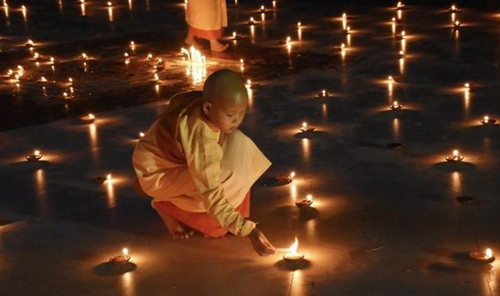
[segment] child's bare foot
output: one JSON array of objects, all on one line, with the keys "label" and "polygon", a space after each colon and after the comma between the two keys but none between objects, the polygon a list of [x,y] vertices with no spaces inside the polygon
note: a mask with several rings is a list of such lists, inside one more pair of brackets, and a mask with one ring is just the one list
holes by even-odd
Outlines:
[{"label": "child's bare foot", "polygon": [[228,44],[223,44],[219,42],[219,41],[215,39],[211,39],[210,41],[210,45],[211,51],[218,52],[222,52],[226,50],[229,46]]},{"label": "child's bare foot", "polygon": [[178,221],[173,218],[169,216],[164,214],[162,217],[164,221],[171,236],[175,239],[187,239],[192,233],[189,232],[185,230],[185,229]]}]

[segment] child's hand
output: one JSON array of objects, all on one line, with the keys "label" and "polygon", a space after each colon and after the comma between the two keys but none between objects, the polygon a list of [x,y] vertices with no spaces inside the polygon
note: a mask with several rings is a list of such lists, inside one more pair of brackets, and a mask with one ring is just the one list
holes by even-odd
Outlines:
[{"label": "child's hand", "polygon": [[275,247],[270,243],[263,233],[256,228],[254,228],[248,237],[250,240],[255,251],[261,256],[266,256],[270,254],[274,254],[276,251]]}]

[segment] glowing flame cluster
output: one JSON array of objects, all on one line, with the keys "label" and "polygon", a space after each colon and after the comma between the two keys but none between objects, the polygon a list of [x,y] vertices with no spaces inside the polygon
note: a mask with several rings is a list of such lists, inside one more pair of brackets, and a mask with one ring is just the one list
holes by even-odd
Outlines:
[{"label": "glowing flame cluster", "polygon": [[195,48],[196,47],[191,46],[189,50],[185,49],[186,48],[181,48],[181,53],[185,54],[188,64],[186,70],[186,75],[192,77],[194,84],[201,83],[206,75],[207,74],[206,65],[206,58],[202,55],[200,51]]}]

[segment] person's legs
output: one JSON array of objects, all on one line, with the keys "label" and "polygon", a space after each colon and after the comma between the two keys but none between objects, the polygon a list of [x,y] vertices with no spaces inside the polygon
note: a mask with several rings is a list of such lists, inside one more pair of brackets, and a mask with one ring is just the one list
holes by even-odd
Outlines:
[{"label": "person's legs", "polygon": [[228,44],[223,44],[216,39],[209,39],[211,51],[218,52],[222,52],[226,50],[229,46]]},{"label": "person's legs", "polygon": [[221,52],[227,49],[229,45],[227,44],[223,44],[217,40],[222,37],[222,29],[214,30],[204,30],[193,27],[188,25],[188,34],[185,40],[186,43],[193,46],[197,47],[200,45],[196,41],[195,37],[207,40],[210,42],[210,46],[211,50],[217,52]]},{"label": "person's legs", "polygon": [[198,42],[196,41],[194,32],[193,31],[189,25],[188,27],[188,31],[187,35],[185,39],[185,43],[192,46],[199,48],[200,46]]},{"label": "person's legs", "polygon": [[[183,225],[198,231],[207,237],[215,237],[213,238],[221,237],[227,234],[227,230],[220,225],[215,218],[206,213],[198,213],[185,211],[177,207],[172,202],[155,202],[154,207],[164,222],[171,235],[175,238],[181,238],[188,237],[188,234],[182,226]],[[250,192],[248,192],[243,201],[239,206],[235,208],[238,211],[245,217],[249,217],[250,209]]]}]

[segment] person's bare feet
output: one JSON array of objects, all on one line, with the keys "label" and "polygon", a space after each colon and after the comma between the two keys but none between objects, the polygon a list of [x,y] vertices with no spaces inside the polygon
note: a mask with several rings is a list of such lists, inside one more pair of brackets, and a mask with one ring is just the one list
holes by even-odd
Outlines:
[{"label": "person's bare feet", "polygon": [[192,233],[188,232],[178,221],[171,217],[166,215],[163,215],[162,217],[164,221],[171,236],[175,239],[188,239]]},{"label": "person's bare feet", "polygon": [[223,44],[219,42],[219,41],[215,39],[211,39],[210,42],[210,47],[211,51],[218,52],[222,52],[226,50],[229,46],[228,44]]}]

